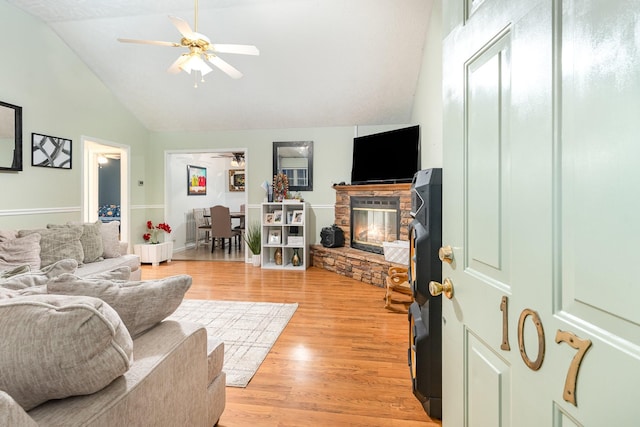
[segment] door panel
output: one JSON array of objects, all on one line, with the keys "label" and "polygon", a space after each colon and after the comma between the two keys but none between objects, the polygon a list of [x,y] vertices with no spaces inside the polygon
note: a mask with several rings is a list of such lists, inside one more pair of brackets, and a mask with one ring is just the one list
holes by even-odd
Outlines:
[{"label": "door panel", "polygon": [[509,47],[509,33],[505,32],[491,42],[470,60],[467,66],[467,89],[465,102],[467,111],[466,166],[466,212],[468,236],[465,246],[468,250],[466,268],[469,273],[477,272],[504,284],[508,273],[505,268],[508,263],[508,230],[505,226],[508,213],[504,209],[504,169],[503,164],[505,151],[508,145],[504,126],[507,122],[503,106],[508,103],[510,74],[508,57]]},{"label": "door panel", "polygon": [[472,334],[467,333],[467,367],[466,378],[468,393],[468,426],[490,426],[501,427],[507,424],[502,423],[509,420],[510,406],[510,370],[508,365],[488,346],[483,343]]},{"label": "door panel", "polygon": [[[454,287],[453,298],[443,300],[443,426],[635,426],[640,416],[635,390],[640,382],[640,290],[634,269],[640,238],[640,221],[634,220],[640,207],[640,169],[635,165],[640,157],[640,78],[640,1],[550,0],[466,0],[462,2],[443,2],[445,28],[452,30],[444,37],[443,56],[444,165],[443,172],[443,244],[453,247],[454,263],[443,265],[443,278],[450,277]],[[541,356],[539,366],[530,363]]]},{"label": "door panel", "polygon": [[[640,346],[640,337],[632,334],[640,320],[640,288],[635,277],[613,266],[633,266],[637,261],[637,238],[640,234],[640,223],[636,220],[640,199],[635,196],[640,188],[640,176],[637,172],[640,147],[637,140],[640,132],[640,82],[638,75],[640,56],[636,46],[640,35],[637,19],[621,4],[603,4],[566,1],[562,16],[562,110],[563,118],[561,147],[562,163],[562,215],[561,234],[563,247],[561,264],[563,300],[561,309],[588,319],[597,326]],[[594,37],[601,32],[609,37]]]}]

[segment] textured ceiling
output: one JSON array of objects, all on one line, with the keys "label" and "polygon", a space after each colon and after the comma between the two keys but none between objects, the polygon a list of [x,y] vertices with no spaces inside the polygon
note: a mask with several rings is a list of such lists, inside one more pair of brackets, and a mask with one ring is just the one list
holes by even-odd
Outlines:
[{"label": "textured ceiling", "polygon": [[170,47],[119,43],[116,38],[127,38],[179,42],[181,37],[168,18],[168,14],[181,17],[194,26],[194,2],[189,0],[6,0],[11,4],[45,21],[144,125],[154,131],[288,128],[409,123],[423,52],[432,0],[199,0],[198,31],[209,37],[213,43],[250,44],[259,47],[260,56],[220,54],[221,58],[230,63],[245,75],[240,80],[232,79],[216,68],[194,89],[194,77],[182,72],[178,75],[166,73],[167,68],[187,49]]}]

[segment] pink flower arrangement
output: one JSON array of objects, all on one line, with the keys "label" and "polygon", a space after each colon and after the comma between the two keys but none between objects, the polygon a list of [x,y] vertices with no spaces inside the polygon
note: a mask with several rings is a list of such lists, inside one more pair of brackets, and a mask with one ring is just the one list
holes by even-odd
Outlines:
[{"label": "pink flower arrangement", "polygon": [[143,239],[147,242],[154,244],[159,243],[158,236],[159,231],[163,231],[167,233],[171,233],[171,227],[166,223],[161,223],[156,226],[153,225],[152,221],[147,221],[147,228],[148,232],[143,235]]}]

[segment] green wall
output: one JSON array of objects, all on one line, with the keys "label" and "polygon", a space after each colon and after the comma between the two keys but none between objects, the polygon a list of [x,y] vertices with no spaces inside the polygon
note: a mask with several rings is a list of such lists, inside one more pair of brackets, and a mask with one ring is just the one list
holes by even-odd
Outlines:
[{"label": "green wall", "polygon": [[[58,37],[46,25],[8,4],[4,0],[0,0],[0,54],[3,59],[0,68],[0,100],[23,107],[23,172],[0,172],[0,228],[25,228],[42,226],[48,223],[81,219],[80,208],[82,204],[81,179],[81,136],[90,136],[131,146],[132,169],[144,163],[144,151],[149,139],[148,131],[114,97],[101,82]],[[72,170],[67,170],[31,166],[31,132],[72,139]],[[139,196],[132,204],[145,202]]]},{"label": "green wall", "polygon": [[[250,218],[255,213],[264,196],[259,183],[272,178],[272,141],[314,141],[314,191],[301,194],[312,206],[312,241],[317,240],[320,228],[333,222],[334,191],[331,187],[333,183],[350,180],[352,142],[355,134],[362,135],[404,126],[364,126],[201,132],[149,132],[133,117],[60,39],[47,26],[0,0],[0,51],[4,66],[0,68],[0,100],[23,107],[24,171],[16,173],[0,173],[2,193],[0,208],[0,228],[26,228],[71,220],[79,220],[82,198],[80,137],[84,136],[131,146],[131,226],[132,243],[136,243],[143,231],[145,219],[162,220],[164,204],[165,150],[247,149],[247,186]],[[428,31],[429,40],[425,46],[422,69],[414,100],[414,109],[410,124],[420,124],[422,133],[422,164],[424,168],[442,166],[441,97],[441,0],[435,0]],[[73,140],[73,170],[66,170],[31,167],[30,148],[31,131]],[[144,187],[136,185],[139,180],[144,180]]]}]

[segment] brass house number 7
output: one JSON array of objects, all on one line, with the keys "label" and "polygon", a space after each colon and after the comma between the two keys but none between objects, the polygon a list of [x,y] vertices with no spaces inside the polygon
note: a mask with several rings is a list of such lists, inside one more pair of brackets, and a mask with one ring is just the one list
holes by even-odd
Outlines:
[{"label": "brass house number 7", "polygon": [[[521,314],[518,325],[518,339],[520,354],[525,364],[531,369],[535,371],[539,370],[544,359],[545,348],[544,343],[544,330],[540,319],[537,313],[530,309],[524,309]],[[586,352],[591,347],[592,343],[589,339],[582,339],[571,332],[558,330],[554,341],[558,344],[565,342],[577,351],[570,364],[565,381],[563,396],[564,400],[572,404],[577,407],[576,394],[576,385],[580,366]],[[532,362],[528,356],[524,344],[524,323],[528,317],[531,317],[536,327],[538,342],[538,355],[536,360]],[[502,330],[503,334],[502,339],[501,349],[505,351],[510,351],[508,335],[508,297],[503,296],[501,300],[500,309],[502,313]]]}]

